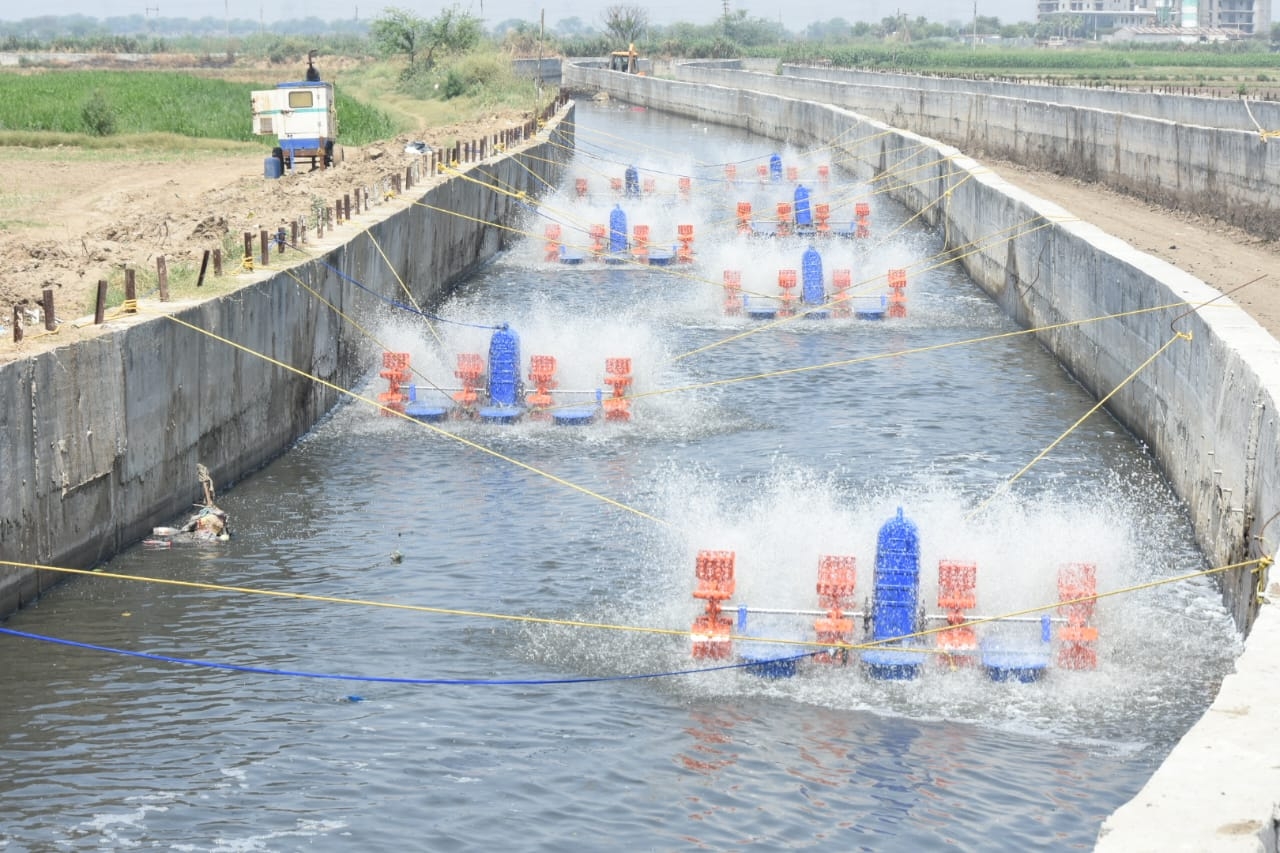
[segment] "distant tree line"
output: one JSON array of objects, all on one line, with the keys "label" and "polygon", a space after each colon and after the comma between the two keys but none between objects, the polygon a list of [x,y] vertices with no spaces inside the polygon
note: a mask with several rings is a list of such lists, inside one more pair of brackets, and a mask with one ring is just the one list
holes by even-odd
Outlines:
[{"label": "distant tree line", "polygon": [[[283,62],[310,48],[349,55],[402,54],[416,67],[420,50],[429,67],[434,47],[454,48],[482,40],[512,55],[600,56],[634,43],[643,54],[697,58],[734,58],[748,53],[792,58],[817,57],[833,49],[890,44],[921,48],[938,47],[979,37],[1021,42],[1086,36],[1083,20],[1066,17],[1045,22],[1005,24],[991,15],[944,23],[900,14],[872,22],[833,17],[792,32],[779,21],[749,15],[745,10],[727,11],[709,23],[678,22],[664,25],[651,23],[645,6],[621,4],[607,7],[596,22],[576,16],[562,19],[544,28],[537,22],[512,18],[489,25],[457,6],[445,8],[431,19],[401,8],[388,8],[372,19],[325,21],[315,17],[266,24],[248,19],[174,18],[133,15],[99,19],[81,15],[32,17],[16,21],[0,21],[0,50],[153,53],[172,52],[261,54]],[[1258,40],[1280,40],[1280,23]]]}]

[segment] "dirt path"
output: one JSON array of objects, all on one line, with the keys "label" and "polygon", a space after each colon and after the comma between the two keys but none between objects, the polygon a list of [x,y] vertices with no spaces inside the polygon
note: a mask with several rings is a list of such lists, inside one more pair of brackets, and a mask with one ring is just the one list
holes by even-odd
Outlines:
[{"label": "dirt path", "polygon": [[[64,324],[56,335],[45,335],[34,310],[45,288],[52,289],[60,318],[90,315],[98,278],[116,277],[127,262],[142,270],[154,270],[157,255],[165,255],[169,265],[197,266],[204,250],[224,245],[230,235],[274,229],[310,211],[317,201],[330,203],[356,186],[372,186],[413,157],[404,151],[406,138],[363,149],[346,149],[344,162],[336,169],[287,175],[278,181],[264,181],[262,157],[255,152],[169,159],[137,152],[85,152],[74,149],[0,149],[0,347],[0,362],[18,358],[93,332]],[[1280,245],[1263,241],[1220,223],[1150,205],[1099,186],[1027,169],[1008,162],[985,161],[997,174],[1152,255],[1170,262],[1224,292],[1262,276],[1232,298],[1274,335],[1280,338]],[[33,320],[26,341],[12,343],[12,306],[24,300]],[[486,128],[438,128],[440,138],[481,136]],[[517,114],[500,116],[501,127],[524,119]]]},{"label": "dirt path", "polygon": [[1138,249],[1186,271],[1221,291],[1229,291],[1262,276],[1266,276],[1234,293],[1231,298],[1274,336],[1280,339],[1280,244],[1265,241],[1213,220],[1152,205],[1102,186],[1026,169],[1010,162],[982,161],[1003,178],[1089,222]]}]

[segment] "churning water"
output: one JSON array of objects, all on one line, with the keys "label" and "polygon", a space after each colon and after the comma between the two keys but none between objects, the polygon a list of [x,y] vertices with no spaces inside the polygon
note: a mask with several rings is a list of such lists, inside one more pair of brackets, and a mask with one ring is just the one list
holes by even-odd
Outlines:
[{"label": "churning water", "polygon": [[[916,682],[875,682],[857,667],[803,667],[795,679],[765,680],[739,670],[700,671],[685,636],[605,625],[686,632],[700,605],[691,597],[698,549],[736,551],[739,601],[767,607],[814,609],[818,554],[856,555],[859,599],[870,591],[877,528],[900,508],[920,526],[923,602],[936,602],[939,558],[978,563],[978,612],[1006,613],[1054,602],[1060,563],[1094,562],[1103,592],[1206,567],[1180,507],[1144,450],[1106,414],[1093,416],[1005,492],[1001,486],[1091,407],[1092,401],[1029,336],[942,347],[1017,330],[960,271],[934,260],[941,238],[833,163],[832,218],[850,224],[854,198],[872,199],[872,238],[823,243],[823,263],[882,293],[885,269],[909,268],[907,318],[802,320],[774,327],[722,313],[721,271],[737,268],[752,299],[768,302],[780,268],[797,268],[804,244],[733,237],[736,201],[771,210],[771,186],[718,183],[729,160],[748,178],[776,147],[766,140],[645,111],[587,104],[577,109],[579,151],[568,180],[524,223],[530,233],[459,289],[432,324],[391,312],[366,320],[429,381],[450,385],[456,352],[485,352],[490,326],[510,322],[528,353],[556,355],[562,389],[599,387],[606,357],[633,359],[633,420],[572,428],[445,422],[451,436],[345,404],[280,460],[220,497],[236,535],[226,545],[124,553],[107,571],[309,595],[303,600],[96,577],[69,582],[8,621],[9,628],[153,657],[4,636],[6,711],[0,723],[1,849],[332,850],[865,849],[869,850],[1089,848],[1103,819],[1133,794],[1207,705],[1239,642],[1210,582],[1171,584],[1100,601],[1097,671],[1052,670],[1039,684],[991,683],[977,669],[928,666]],[[675,243],[676,224],[694,223],[698,265],[663,270],[545,263],[543,225],[555,220],[574,244],[614,206],[607,182],[633,163],[655,181],[654,199],[625,203],[631,223],[650,223],[655,242]],[[806,176],[830,155],[781,150]],[[445,613],[347,604],[334,597],[443,609]],[[164,657],[249,667],[254,671],[189,666]],[[675,177],[694,175],[692,200],[680,200]],[[577,199],[574,178],[587,177],[589,198]]]}]

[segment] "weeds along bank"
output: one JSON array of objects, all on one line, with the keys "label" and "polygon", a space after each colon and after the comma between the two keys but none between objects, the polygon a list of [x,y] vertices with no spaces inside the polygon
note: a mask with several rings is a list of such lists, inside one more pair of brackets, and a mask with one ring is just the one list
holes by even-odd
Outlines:
[{"label": "weeds along bank", "polygon": [[463,168],[461,176],[432,180],[397,199],[389,215],[359,217],[310,246],[312,258],[286,269],[252,273],[244,286],[223,297],[200,302],[140,304],[138,314],[114,320],[103,334],[0,366],[0,394],[12,403],[0,409],[0,469],[6,487],[0,491],[0,560],[8,564],[0,578],[0,615],[11,612],[63,578],[61,573],[36,570],[39,565],[87,569],[185,513],[198,498],[197,463],[206,464],[220,489],[262,466],[302,435],[366,374],[378,353],[352,321],[381,309],[389,299],[404,301],[403,281],[419,305],[431,305],[445,296],[452,284],[501,249],[523,204],[516,194],[535,196],[559,179],[563,162],[572,148],[572,104],[567,104],[532,138],[512,151]]}]

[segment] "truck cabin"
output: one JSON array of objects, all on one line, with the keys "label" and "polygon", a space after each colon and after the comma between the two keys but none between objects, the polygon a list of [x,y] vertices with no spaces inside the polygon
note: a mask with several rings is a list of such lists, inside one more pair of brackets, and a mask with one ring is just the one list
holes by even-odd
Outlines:
[{"label": "truck cabin", "polygon": [[627,50],[619,51],[615,51],[610,54],[610,70],[626,73],[639,73],[639,60],[638,53],[632,43]]}]

